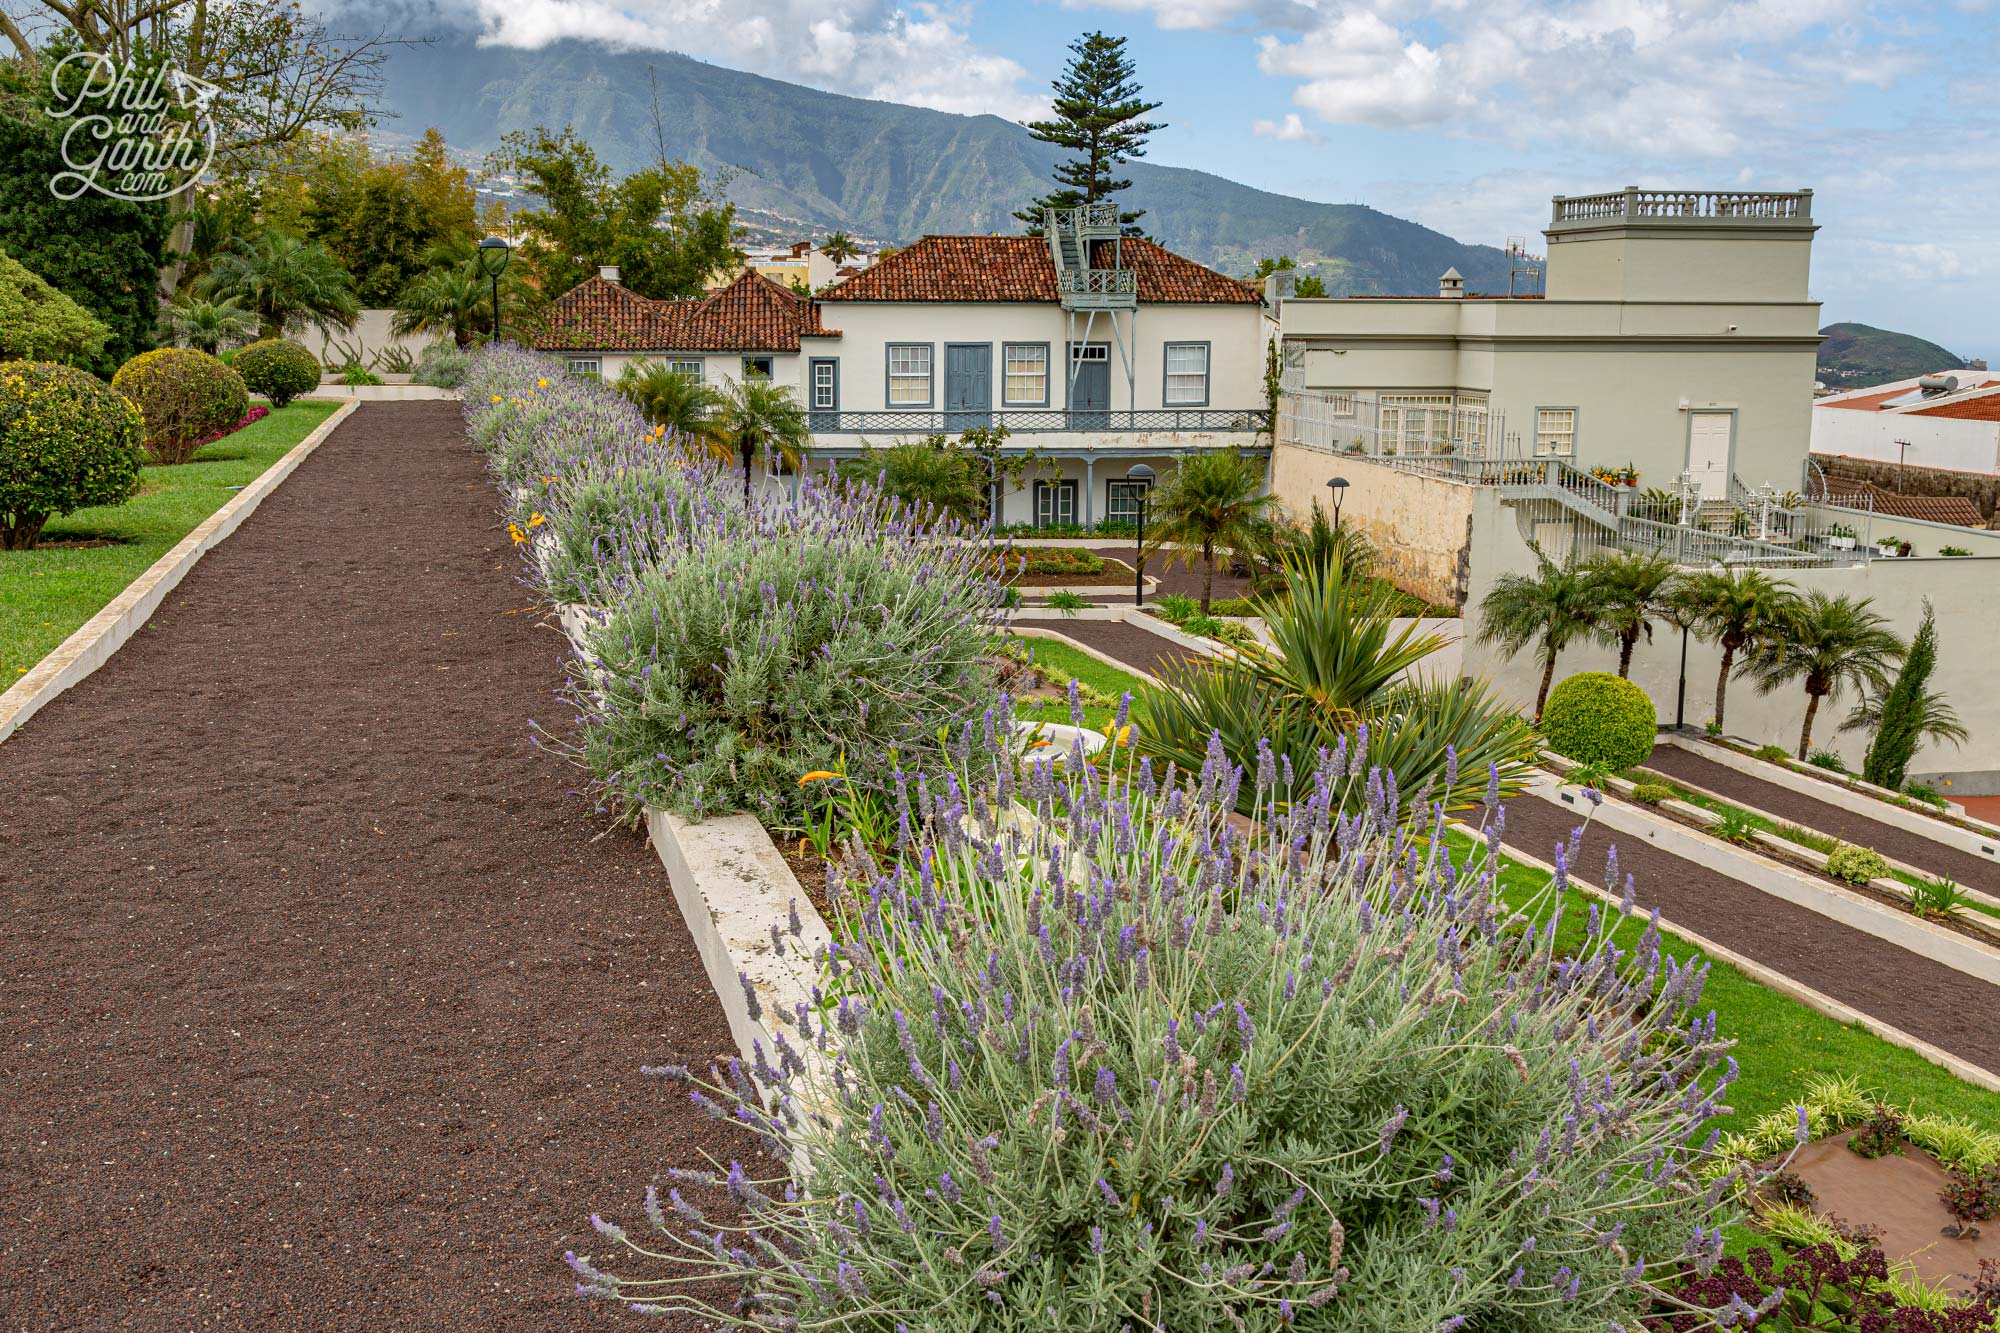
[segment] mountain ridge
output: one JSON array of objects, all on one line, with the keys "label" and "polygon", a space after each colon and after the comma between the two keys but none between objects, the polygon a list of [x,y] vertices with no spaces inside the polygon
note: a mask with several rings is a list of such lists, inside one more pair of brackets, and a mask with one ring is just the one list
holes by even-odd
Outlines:
[{"label": "mountain ridge", "polygon": [[1844,387],[1886,383],[1936,372],[1967,368],[1967,362],[1939,345],[1913,335],[1850,321],[1830,324],[1819,331],[1824,338],[1817,357],[1818,378],[1830,386]]},{"label": "mountain ridge", "polygon": [[[571,124],[615,170],[631,170],[656,156],[652,76],[656,73],[665,152],[708,169],[735,171],[728,193],[752,221],[766,217],[812,235],[839,229],[872,241],[901,244],[925,234],[1016,233],[1012,210],[1044,191],[1058,152],[997,115],[968,116],[847,96],[718,66],[675,52],[621,51],[570,39],[533,50],[483,46],[462,34],[395,53],[385,74],[384,103],[411,136],[434,124],[458,147],[484,153],[510,130]],[[1364,205],[1321,203],[1268,192],[1195,169],[1135,161],[1126,168],[1134,185],[1121,199],[1147,212],[1140,224],[1171,249],[1232,274],[1246,274],[1260,255],[1292,254],[1306,272],[1319,273],[1332,293],[1430,294],[1444,269],[1457,266],[1474,290],[1506,290],[1508,259],[1497,247],[1472,245]]]}]

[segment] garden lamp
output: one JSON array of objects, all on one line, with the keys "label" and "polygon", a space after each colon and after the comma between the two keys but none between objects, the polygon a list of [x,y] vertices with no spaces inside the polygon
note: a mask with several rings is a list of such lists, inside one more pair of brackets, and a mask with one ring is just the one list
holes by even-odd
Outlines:
[{"label": "garden lamp", "polygon": [[490,278],[492,285],[493,328],[491,342],[497,345],[501,324],[501,310],[499,292],[499,281],[511,258],[511,248],[507,240],[497,237],[486,237],[478,243],[478,258],[480,270]]},{"label": "garden lamp", "polygon": [[1147,497],[1156,474],[1153,468],[1143,463],[1136,463],[1128,471],[1127,480],[1143,483],[1137,497],[1137,544],[1135,554],[1135,606],[1143,606],[1144,588],[1144,549]]},{"label": "garden lamp", "polygon": [[1340,527],[1341,506],[1345,490],[1350,483],[1343,477],[1334,476],[1326,484],[1332,493],[1333,513],[1333,527],[1337,537]]}]

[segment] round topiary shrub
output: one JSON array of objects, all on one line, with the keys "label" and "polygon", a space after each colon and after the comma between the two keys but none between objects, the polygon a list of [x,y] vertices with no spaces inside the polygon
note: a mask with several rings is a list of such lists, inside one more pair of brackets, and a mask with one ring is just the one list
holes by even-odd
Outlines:
[{"label": "round topiary shrub", "polygon": [[1579,763],[1602,764],[1615,771],[1641,764],[1652,753],[1657,733],[1657,718],[1652,702],[1640,687],[1611,673],[1589,672],[1576,674],[1558,684],[1548,697],[1540,727],[1549,750]]},{"label": "round topiary shrub", "polygon": [[167,465],[185,463],[203,443],[234,426],[248,411],[248,395],[242,376],[214,356],[193,349],[163,348],[134,357],[118,370],[111,385],[138,407],[145,421],[146,449],[154,462]]},{"label": "round topiary shrub", "polygon": [[48,362],[0,361],[0,549],[26,549],[33,546],[47,520],[85,507],[121,504],[137,491],[145,425],[135,405],[86,372]]},{"label": "round topiary shrub", "polygon": [[316,389],[321,382],[322,368],[312,353],[299,343],[280,339],[267,339],[247,345],[237,352],[232,364],[250,392],[265,397],[276,408],[282,409],[293,399]]},{"label": "round topiary shrub", "polygon": [[1889,876],[1890,868],[1886,860],[1874,850],[1842,842],[1837,844],[1827,857],[1826,870],[1830,876],[1856,885],[1865,884],[1874,879]]}]

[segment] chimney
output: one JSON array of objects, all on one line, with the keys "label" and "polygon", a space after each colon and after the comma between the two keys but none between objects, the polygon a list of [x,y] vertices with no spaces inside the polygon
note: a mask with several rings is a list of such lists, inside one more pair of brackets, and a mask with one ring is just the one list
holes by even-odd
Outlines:
[{"label": "chimney", "polygon": [[1464,279],[1455,267],[1451,267],[1440,277],[1438,294],[1440,298],[1458,299],[1464,297]]},{"label": "chimney", "polygon": [[615,285],[620,282],[620,268],[615,265],[601,265],[598,270],[598,275],[601,280]]}]

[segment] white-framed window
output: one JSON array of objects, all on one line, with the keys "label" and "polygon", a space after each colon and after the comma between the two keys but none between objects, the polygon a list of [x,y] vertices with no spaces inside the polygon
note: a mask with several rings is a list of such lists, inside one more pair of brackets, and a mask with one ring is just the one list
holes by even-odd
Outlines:
[{"label": "white-framed window", "polygon": [[1322,394],[1325,402],[1325,413],[1331,417],[1350,418],[1356,417],[1356,401],[1354,393],[1327,392]]},{"label": "white-framed window", "polygon": [[888,401],[891,406],[928,406],[932,401],[932,347],[928,344],[893,345],[888,346]]},{"label": "white-framed window", "polygon": [[1385,452],[1392,448],[1400,455],[1420,455],[1436,452],[1451,441],[1453,398],[1448,394],[1438,395],[1383,395],[1380,399],[1380,428],[1381,446]]},{"label": "white-framed window", "polygon": [[1164,403],[1168,406],[1203,406],[1209,400],[1209,346],[1205,343],[1168,343],[1165,348],[1165,374]]},{"label": "white-framed window", "polygon": [[705,376],[705,362],[699,358],[676,358],[669,361],[669,368],[672,373],[683,376],[695,382],[701,382]]},{"label": "white-framed window", "polygon": [[1536,456],[1571,457],[1574,453],[1576,422],[1576,411],[1572,408],[1537,408],[1534,452]]},{"label": "white-framed window", "polygon": [[1048,345],[1040,343],[1006,343],[1003,350],[1004,362],[1003,405],[1041,406],[1048,404]]},{"label": "white-framed window", "polygon": [[570,357],[568,361],[568,369],[571,374],[576,375],[601,376],[602,368],[601,357]]},{"label": "white-framed window", "polygon": [[811,366],[811,405],[814,410],[831,411],[837,407],[837,368],[834,362],[829,360],[815,360]]},{"label": "white-framed window", "polygon": [[1150,481],[1125,479],[1107,481],[1106,514],[1107,522],[1137,524],[1140,505],[1152,485]]},{"label": "white-framed window", "polygon": [[1483,450],[1487,442],[1489,401],[1482,397],[1469,397],[1461,395],[1456,402],[1453,438],[1460,453],[1475,453]]},{"label": "white-framed window", "polygon": [[1055,481],[1035,481],[1033,494],[1036,526],[1041,527],[1072,526],[1078,522],[1078,482],[1072,479]]}]

